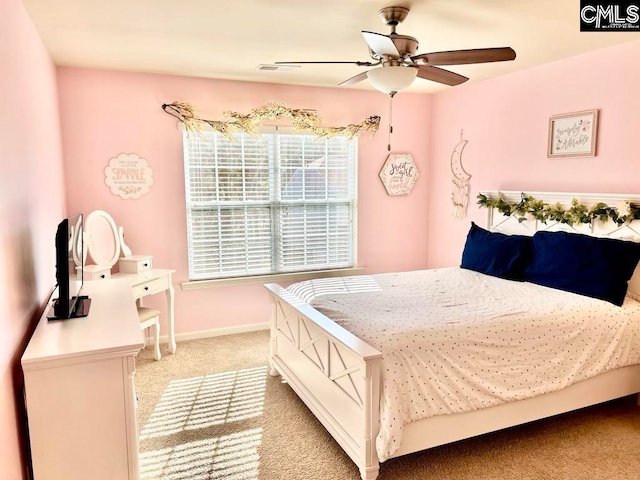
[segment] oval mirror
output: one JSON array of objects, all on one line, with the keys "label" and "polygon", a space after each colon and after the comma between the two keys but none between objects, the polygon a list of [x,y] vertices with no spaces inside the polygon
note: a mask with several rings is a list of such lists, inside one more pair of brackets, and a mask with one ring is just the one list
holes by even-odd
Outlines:
[{"label": "oval mirror", "polygon": [[118,230],[113,219],[107,212],[100,210],[95,210],[88,215],[85,224],[85,236],[84,240],[87,245],[88,254],[96,265],[107,267],[112,267],[117,262],[120,255],[120,242]]},{"label": "oval mirror", "polygon": [[82,214],[80,214],[75,225],[72,225],[70,235],[71,236],[69,248],[73,259],[76,266],[84,265],[87,253],[83,238],[83,223]]}]

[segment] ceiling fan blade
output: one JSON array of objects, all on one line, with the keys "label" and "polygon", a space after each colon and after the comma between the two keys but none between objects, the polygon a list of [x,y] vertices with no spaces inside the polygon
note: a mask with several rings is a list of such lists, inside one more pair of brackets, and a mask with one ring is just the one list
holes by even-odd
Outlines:
[{"label": "ceiling fan blade", "polygon": [[361,32],[367,44],[372,51],[381,56],[388,55],[399,58],[400,54],[392,40],[389,36],[373,32],[363,31]]},{"label": "ceiling fan blade", "polygon": [[365,71],[346,80],[340,83],[338,86],[345,86],[354,84],[366,79],[368,75],[368,71]]},{"label": "ceiling fan blade", "polygon": [[274,64],[279,65],[284,65],[305,64],[354,64],[360,66],[373,66],[374,64],[370,62],[354,61],[298,61],[294,62],[274,62]]},{"label": "ceiling fan blade", "polygon": [[503,47],[501,48],[489,48],[477,49],[459,50],[439,52],[435,52],[422,54],[412,57],[412,61],[423,60],[429,65],[456,65],[482,63],[505,61],[513,60],[517,57],[515,51],[509,47]]},{"label": "ceiling fan blade", "polygon": [[458,85],[467,81],[467,77],[458,74],[444,69],[427,65],[422,65],[418,67],[417,76],[421,78],[444,84],[452,86]]}]

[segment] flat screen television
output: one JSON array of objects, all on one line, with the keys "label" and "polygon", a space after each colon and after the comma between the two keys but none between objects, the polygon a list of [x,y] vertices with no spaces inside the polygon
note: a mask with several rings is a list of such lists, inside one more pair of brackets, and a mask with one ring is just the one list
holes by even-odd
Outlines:
[{"label": "flat screen television", "polygon": [[91,300],[86,296],[81,295],[83,284],[84,250],[83,225],[83,214],[77,214],[64,219],[58,225],[55,238],[56,260],[56,279],[58,290],[58,298],[54,300],[52,312],[48,316],[48,320],[60,320],[88,316]]}]

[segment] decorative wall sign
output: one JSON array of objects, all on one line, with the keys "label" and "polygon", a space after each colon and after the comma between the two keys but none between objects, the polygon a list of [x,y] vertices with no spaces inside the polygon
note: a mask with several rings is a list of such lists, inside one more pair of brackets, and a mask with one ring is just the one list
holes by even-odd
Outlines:
[{"label": "decorative wall sign", "polygon": [[598,114],[598,110],[589,110],[552,116],[549,120],[549,128],[547,156],[550,158],[555,157],[575,157],[579,156],[588,157],[592,157],[596,155],[596,145]]},{"label": "decorative wall sign", "polygon": [[452,214],[454,218],[460,220],[466,218],[470,187],[469,181],[471,176],[464,168],[462,162],[462,153],[465,147],[468,142],[462,138],[462,131],[460,141],[453,150],[451,157],[451,169],[453,177],[452,182],[452,199],[453,209]]},{"label": "decorative wall sign", "polygon": [[384,185],[388,195],[408,195],[413,187],[419,175],[417,168],[410,154],[390,154],[384,164],[379,175]]},{"label": "decorative wall sign", "polygon": [[147,193],[154,182],[153,177],[153,171],[146,160],[141,158],[136,154],[124,154],[124,153],[115,158],[110,159],[109,164],[105,169],[105,182],[110,188],[112,193],[119,196],[124,199],[136,199]]}]

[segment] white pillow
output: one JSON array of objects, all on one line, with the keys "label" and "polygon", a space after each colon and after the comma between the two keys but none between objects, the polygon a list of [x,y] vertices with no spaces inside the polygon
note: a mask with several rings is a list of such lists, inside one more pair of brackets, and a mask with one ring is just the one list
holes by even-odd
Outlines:
[{"label": "white pillow", "polygon": [[[636,267],[634,273],[628,283],[627,295],[635,300],[640,301],[640,262]],[[626,237],[621,237],[622,240],[630,241],[640,243],[640,236],[628,236]]]},{"label": "white pillow", "polygon": [[628,286],[627,295],[635,300],[640,301],[640,262],[635,270],[633,275],[629,281]]}]

